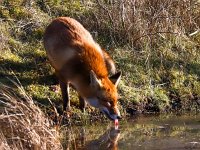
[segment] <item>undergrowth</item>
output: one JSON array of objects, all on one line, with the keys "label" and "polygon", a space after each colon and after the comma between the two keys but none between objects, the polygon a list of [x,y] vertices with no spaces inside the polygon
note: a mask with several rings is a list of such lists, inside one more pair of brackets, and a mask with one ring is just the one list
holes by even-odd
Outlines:
[{"label": "undergrowth", "polygon": [[[44,50],[42,39],[45,28],[53,18],[60,16],[69,16],[74,18],[81,22],[91,33],[98,43],[110,53],[117,65],[118,70],[122,70],[122,79],[120,83],[119,89],[121,109],[124,114],[133,114],[143,112],[195,111],[199,111],[200,99],[200,94],[199,90],[200,84],[200,61],[199,44],[200,40],[199,25],[199,0],[187,0],[183,1],[163,0],[152,1],[147,0],[135,1],[128,0],[120,1],[104,1],[100,0],[94,1],[87,1],[71,0],[67,1],[41,0],[32,1],[26,0],[4,0],[0,2],[0,66],[0,82],[14,88],[9,80],[15,76],[19,79],[27,93],[36,101],[43,105],[50,107],[49,98],[59,109],[61,106],[61,98],[57,79],[55,77],[53,68],[50,66]],[[77,112],[78,104],[76,93],[72,91],[72,105]]]},{"label": "undergrowth", "polygon": [[[111,0],[92,0],[88,1],[72,0],[65,1],[57,0],[2,0],[0,3],[0,110],[0,141],[1,139],[0,147],[4,147],[7,149],[61,149],[61,145],[57,138],[58,134],[51,121],[52,120],[58,125],[64,124],[69,125],[74,122],[77,125],[87,124],[97,120],[106,121],[97,110],[88,107],[84,115],[79,109],[79,104],[76,92],[71,89],[71,103],[72,107],[71,122],[67,121],[57,114],[62,110],[62,101],[57,79],[53,69],[50,65],[43,47],[43,34],[46,27],[51,20],[59,16],[68,16],[76,19],[82,23],[86,29],[88,29],[95,39],[102,47],[108,51],[116,63],[118,70],[122,70],[122,79],[119,85],[119,98],[120,109],[123,115],[133,115],[139,113],[172,112],[200,111],[200,28],[199,24],[200,4],[199,0],[142,0],[138,1],[126,0],[121,1]],[[9,80],[16,80],[17,78],[21,83],[22,87],[17,87]],[[46,118],[47,114],[50,119]],[[43,112],[39,109],[42,108]]]},{"label": "undergrowth", "polygon": [[0,119],[0,147],[7,150],[12,149],[45,149],[62,149],[62,146],[59,140],[59,134],[53,125],[52,121],[48,119],[38,106],[33,102],[32,98],[27,95],[22,86],[17,86],[20,96],[16,94],[13,90],[6,86],[1,84],[0,87],[0,114],[1,112]]}]

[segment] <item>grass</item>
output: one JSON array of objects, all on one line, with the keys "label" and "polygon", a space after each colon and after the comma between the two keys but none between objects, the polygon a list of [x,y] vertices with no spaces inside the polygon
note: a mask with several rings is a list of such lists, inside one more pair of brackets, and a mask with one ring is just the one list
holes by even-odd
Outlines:
[{"label": "grass", "polygon": [[[121,109],[124,115],[146,112],[192,111],[199,111],[199,104],[200,94],[199,90],[200,84],[199,80],[200,74],[200,58],[199,47],[200,37],[198,21],[198,10],[199,1],[195,0],[183,2],[168,0],[163,4],[161,0],[156,1],[158,2],[143,0],[132,5],[126,0],[124,4],[120,2],[94,1],[80,2],[79,0],[71,1],[55,1],[51,0],[43,1],[39,0],[32,2],[20,0],[4,0],[1,2],[0,19],[0,41],[1,46],[0,55],[0,82],[9,86],[14,87],[8,78],[13,79],[17,77],[20,81],[28,95],[44,106],[51,107],[48,99],[55,103],[56,107],[61,108],[61,98],[57,80],[54,74],[54,69],[50,66],[44,50],[42,40],[45,27],[49,24],[50,20],[58,16],[69,16],[77,19],[87,28],[102,47],[107,49],[117,64],[118,70],[122,70],[123,75],[119,88]],[[78,107],[78,103],[75,92],[73,90],[72,99],[72,106],[79,114]]]},{"label": "grass", "polygon": [[[118,69],[122,71],[122,79],[119,85],[120,103],[120,109],[123,115],[134,115],[139,113],[188,112],[200,112],[200,47],[199,4],[199,0],[187,0],[183,1],[163,0],[152,1],[147,0],[135,1],[133,2],[128,0],[120,1],[110,1],[92,0],[88,1],[72,0],[66,1],[56,0],[37,0],[33,1],[19,0],[2,0],[0,4],[0,98],[0,137],[1,141],[0,145],[8,149],[22,149],[32,147],[42,149],[60,149],[61,145],[58,139],[58,133],[54,128],[52,120],[59,125],[61,124],[70,125],[70,123],[77,125],[90,124],[100,120],[103,122],[107,121],[98,111],[88,107],[84,115],[79,109],[79,103],[77,97],[77,93],[71,89],[72,110],[70,122],[61,117],[56,113],[62,111],[62,101],[57,79],[53,69],[50,65],[43,47],[43,34],[46,27],[53,18],[60,16],[69,16],[74,18],[81,22],[91,33],[98,43],[107,50],[115,61]],[[20,80],[21,86],[16,87],[11,80],[15,80]]]},{"label": "grass", "polygon": [[0,107],[1,105],[0,114],[1,112],[0,119],[0,137],[1,141],[0,146],[6,149],[32,149],[30,148],[37,149],[62,149],[61,143],[58,138],[58,131],[56,131],[51,120],[47,119],[45,115],[37,105],[33,102],[32,98],[27,95],[23,88],[18,85],[18,89],[20,94],[20,97],[15,94],[15,92],[8,87],[4,85],[0,85],[1,86],[0,95]]}]

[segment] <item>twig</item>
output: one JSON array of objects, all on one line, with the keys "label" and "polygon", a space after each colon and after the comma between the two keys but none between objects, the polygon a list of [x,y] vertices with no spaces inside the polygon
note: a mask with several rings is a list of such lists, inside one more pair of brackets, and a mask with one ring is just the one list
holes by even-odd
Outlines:
[{"label": "twig", "polygon": [[50,99],[49,97],[48,100],[53,108],[55,112],[57,117],[59,117],[59,112],[58,114],[57,110],[55,106]]},{"label": "twig", "polygon": [[20,116],[24,116],[24,114],[20,113],[22,114],[13,114],[9,115],[9,114],[4,115],[0,115],[0,119],[8,118],[11,117]]},{"label": "twig", "polygon": [[133,42],[134,43],[141,38],[148,36],[151,36],[159,34],[164,34],[162,33],[167,34],[173,34],[178,35],[180,33],[170,32],[157,32],[155,33],[151,33],[143,35],[135,39]]},{"label": "twig", "polygon": [[194,32],[189,34],[190,37],[195,35],[199,33],[200,29],[199,29]]}]

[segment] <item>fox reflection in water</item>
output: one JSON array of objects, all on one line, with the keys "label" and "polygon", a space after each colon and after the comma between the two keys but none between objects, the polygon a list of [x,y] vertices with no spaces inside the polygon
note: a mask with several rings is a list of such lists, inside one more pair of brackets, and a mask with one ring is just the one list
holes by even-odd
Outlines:
[{"label": "fox reflection in water", "polygon": [[82,127],[82,131],[80,131],[79,136],[73,140],[72,139],[74,138],[68,140],[68,143],[64,143],[66,144],[66,149],[69,150],[73,149],[78,150],[118,150],[118,142],[120,135],[120,130],[116,129],[113,127],[112,127],[109,129],[103,134],[96,139],[88,141],[87,140],[84,127],[83,129]]}]

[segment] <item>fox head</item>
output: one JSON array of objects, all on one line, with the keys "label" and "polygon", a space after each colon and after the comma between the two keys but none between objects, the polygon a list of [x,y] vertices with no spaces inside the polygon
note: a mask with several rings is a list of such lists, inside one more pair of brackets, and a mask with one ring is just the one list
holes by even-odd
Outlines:
[{"label": "fox head", "polygon": [[101,112],[105,114],[108,118],[112,120],[119,119],[121,118],[119,110],[117,104],[118,95],[117,92],[117,86],[119,82],[121,76],[121,72],[119,72],[114,75],[110,77],[106,77],[104,78],[98,79],[96,75],[92,70],[90,73],[90,88],[92,92],[92,94],[88,97],[86,99],[87,102],[92,106],[100,109]]}]

